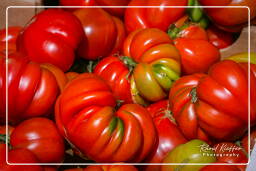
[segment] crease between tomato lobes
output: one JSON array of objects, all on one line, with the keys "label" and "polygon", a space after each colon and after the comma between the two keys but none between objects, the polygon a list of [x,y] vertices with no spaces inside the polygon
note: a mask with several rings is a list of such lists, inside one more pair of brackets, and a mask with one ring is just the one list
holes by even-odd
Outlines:
[{"label": "crease between tomato lobes", "polygon": [[130,57],[137,62],[137,64],[134,69],[130,80],[132,97],[133,101],[137,103],[144,104],[151,102],[157,101],[167,97],[167,93],[171,86],[173,82],[179,78],[180,72],[180,64],[179,60],[180,58],[179,53],[176,48],[172,45],[172,41],[166,33],[158,29],[151,28],[149,29],[143,29],[137,30],[129,34],[124,43],[123,51],[124,55]]},{"label": "crease between tomato lobes", "polygon": [[109,86],[99,77],[93,74],[81,74],[67,85],[62,93],[59,97],[55,106],[55,114],[57,124],[61,132],[78,150],[91,159],[100,162],[138,162],[143,160],[149,153],[156,142],[156,133],[153,121],[146,109],[137,104],[128,104],[121,106],[116,112],[114,109],[116,102]]}]

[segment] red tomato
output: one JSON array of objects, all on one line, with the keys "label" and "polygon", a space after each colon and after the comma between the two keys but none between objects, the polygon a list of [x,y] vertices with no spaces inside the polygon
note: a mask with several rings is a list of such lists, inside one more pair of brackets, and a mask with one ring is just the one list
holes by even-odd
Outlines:
[{"label": "red tomato", "polygon": [[5,53],[6,53],[6,43],[8,40],[8,52],[11,53],[16,51],[16,41],[19,34],[22,28],[18,26],[14,26],[12,27],[8,27],[8,37],[6,37],[6,29],[4,29],[0,30],[0,52]]},{"label": "red tomato", "polygon": [[[95,0],[60,0],[59,3],[61,6],[91,6],[95,5]],[[72,10],[74,10],[78,8],[73,9],[72,7]]]},{"label": "red tomato", "polygon": [[176,47],[179,51],[181,56],[181,60],[182,70],[183,74],[191,74],[201,72],[207,72],[209,67],[215,63],[220,60],[220,53],[218,49],[213,45],[207,41],[206,40],[190,39],[182,38],[178,38],[180,39],[176,39],[175,45]]},{"label": "red tomato", "polygon": [[64,171],[137,171],[139,170],[135,167],[130,165],[109,165],[107,166],[88,166],[88,167],[83,169],[79,168],[75,169],[68,169]]},{"label": "red tomato", "polygon": [[[215,23],[221,28],[225,30],[232,31],[238,31],[242,29],[243,25],[247,25],[248,19],[248,9],[246,8],[208,8],[206,9],[207,13],[213,21]],[[202,5],[209,6],[246,6],[250,8],[250,13],[251,19],[255,18],[256,16],[256,1],[254,0],[238,0],[240,1],[234,0],[224,0],[220,1],[212,0],[199,0],[199,1]]]},{"label": "red tomato", "polygon": [[92,8],[94,9],[87,8],[84,9],[79,9],[73,12],[78,17],[82,24],[86,37],[87,38],[83,40],[78,49],[78,55],[86,59],[93,60],[104,57],[108,55],[114,51],[112,50],[118,51],[125,37],[125,33],[123,24],[121,20],[115,17],[115,19],[106,12],[99,8]]},{"label": "red tomato", "polygon": [[114,166],[108,165],[110,166],[89,166],[82,171],[138,171],[138,169],[133,166],[127,165],[112,165]]},{"label": "red tomato", "polygon": [[210,165],[206,166],[199,170],[202,171],[240,171],[236,166],[230,165]]},{"label": "red tomato", "polygon": [[78,76],[79,76],[79,73],[73,72],[68,72],[65,74],[68,80],[68,82],[72,81],[74,79]]},{"label": "red tomato", "polygon": [[59,133],[57,128],[54,123],[50,120],[45,118],[41,118],[37,117],[39,118],[34,118],[24,121],[17,126],[12,133],[10,139],[10,143],[11,145],[14,149],[19,148],[24,148],[29,150],[33,152],[39,160],[39,162],[46,163],[58,163],[62,161],[64,156],[64,143],[63,139]]},{"label": "red tomato", "polygon": [[187,4],[187,0],[132,0],[129,4],[128,6],[162,6],[158,8],[127,8],[125,14],[125,25],[128,32],[130,32],[134,31],[138,29],[147,28],[158,28],[166,32],[169,26],[169,25],[173,23],[178,19],[183,16],[184,12],[185,12],[185,8],[162,8],[165,6],[186,6]]},{"label": "red tomato", "polygon": [[[248,69],[242,65],[230,60],[226,60],[213,65],[210,69],[208,75],[202,77],[198,79],[194,89],[192,91],[184,88],[187,86],[186,77],[183,78],[176,82],[170,93],[170,103],[172,107],[175,119],[176,119],[184,134],[191,138],[195,138],[199,127],[202,130],[211,137],[221,140],[236,140],[244,134],[248,126]],[[255,125],[256,119],[256,91],[252,88],[250,92],[251,102],[251,111],[250,115],[251,125]],[[250,82],[252,87],[256,87],[256,79],[252,72],[250,72],[251,78]]]},{"label": "red tomato", "polygon": [[[19,56],[19,54],[12,54],[8,59],[8,112],[8,117],[10,122],[16,123],[24,119],[37,116],[48,115],[53,111],[53,107],[56,99],[59,93],[61,88],[64,87],[65,82],[61,82],[66,80],[64,73],[59,69],[54,66],[45,64],[47,65],[41,66],[36,63],[28,61],[24,56]],[[5,118],[6,96],[6,60],[2,58],[0,61],[0,90],[1,94],[0,99],[1,99],[0,108],[0,118]]]},{"label": "red tomato", "polygon": [[108,85],[99,77],[93,74],[82,74],[67,85],[57,101],[55,108],[55,115],[58,127],[64,136],[81,152],[92,160],[103,162],[118,162],[133,161],[138,162],[143,160],[151,151],[156,141],[156,133],[153,121],[146,109],[136,104],[130,104],[124,105],[115,112],[113,107],[115,106],[115,99]]},{"label": "red tomato", "polygon": [[217,27],[212,26],[207,29],[207,33],[209,40],[210,44],[211,43],[218,48],[221,49],[225,48],[229,46],[234,42],[233,35],[231,33],[227,32],[224,31],[217,28]]},{"label": "red tomato", "polygon": [[33,61],[41,63],[50,63],[60,67],[63,71],[67,71],[73,63],[75,56],[75,51],[80,43],[84,38],[84,34],[82,26],[78,19],[75,16],[68,12],[60,9],[47,9],[33,17],[31,21],[23,31],[19,39],[17,47],[18,50],[28,55],[29,58]]},{"label": "red tomato", "polygon": [[96,66],[94,69],[93,73],[103,78],[110,86],[116,99],[123,101],[125,103],[132,103],[132,99],[131,92],[129,71],[126,65],[119,58],[114,56],[110,56],[101,60]]},{"label": "red tomato", "polygon": [[178,36],[178,37],[185,38],[193,39],[208,40],[208,37],[206,31],[201,27],[197,25],[191,25],[181,31]]},{"label": "red tomato", "polygon": [[[169,152],[177,146],[181,144],[183,144],[187,142],[183,135],[178,128],[173,117],[169,108],[169,105],[167,100],[162,100],[147,107],[147,108],[154,120],[155,125],[157,129],[158,135],[158,143],[155,147],[152,153],[147,158],[146,162],[153,163],[161,163],[162,161]],[[152,166],[148,166],[144,169],[147,171],[160,171],[161,167],[156,165],[155,166],[151,165]]]},{"label": "red tomato", "polygon": [[168,92],[173,82],[174,81],[179,78],[180,72],[180,56],[176,48],[172,45],[172,41],[168,35],[164,32],[158,29],[152,28],[137,30],[129,34],[124,43],[123,54],[132,58],[138,63],[134,69],[133,74],[131,80],[132,97],[134,102],[141,104],[147,104],[149,100],[149,102],[155,102],[164,98],[167,97]]},{"label": "red tomato", "polygon": [[[3,171],[44,171],[44,170],[41,166],[35,165],[10,165],[6,163],[6,146],[5,144],[0,144],[0,170]],[[8,152],[8,159],[7,161],[10,163],[38,163],[38,160],[34,154],[30,151],[26,149],[13,149]]]},{"label": "red tomato", "polygon": [[[131,0],[95,0],[97,4],[97,5],[102,6],[127,6],[130,1]],[[107,11],[112,15],[114,15],[120,17],[120,18],[124,16],[126,8],[105,8],[103,9]]]},{"label": "red tomato", "polygon": [[250,137],[250,147],[249,149],[248,140],[248,134],[244,136],[241,142],[242,146],[248,154],[249,152],[248,148],[249,150],[250,148],[251,152],[256,143],[256,130],[254,129],[255,130],[251,130]]},{"label": "red tomato", "polygon": [[179,127],[187,139],[191,140],[192,139],[200,139],[208,142],[209,140],[208,136],[205,133],[198,125],[198,122],[197,117],[194,110],[195,106],[195,97],[193,97],[196,88],[201,78],[205,76],[204,74],[195,74],[191,75],[182,77],[174,83],[170,91],[169,98],[170,105],[173,115],[177,122]]}]

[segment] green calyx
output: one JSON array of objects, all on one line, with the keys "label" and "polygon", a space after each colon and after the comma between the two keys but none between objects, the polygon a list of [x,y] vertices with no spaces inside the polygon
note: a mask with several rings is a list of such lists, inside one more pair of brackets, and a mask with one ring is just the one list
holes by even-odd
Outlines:
[{"label": "green calyx", "polygon": [[129,78],[129,77],[133,71],[135,67],[137,64],[133,59],[127,56],[122,56],[118,58],[128,67],[129,72],[126,77],[128,80]]},{"label": "green calyx", "polygon": [[[10,137],[9,136],[7,137],[6,134],[0,134],[0,142],[11,144],[10,143]],[[6,143],[6,138],[7,138],[7,142]]]},{"label": "green calyx", "polygon": [[209,20],[205,13],[204,13],[203,9],[198,6],[200,6],[200,2],[199,4],[198,0],[189,0],[188,2],[188,6],[192,6],[195,8],[187,8],[187,13],[191,21],[197,23],[203,28],[207,28],[209,24]]},{"label": "green calyx", "polygon": [[175,24],[171,24],[169,27],[167,32],[169,36],[171,39],[175,39],[179,37],[179,36],[182,31],[183,30],[187,28],[188,26],[189,28],[189,23],[186,23],[180,27],[176,27]]}]

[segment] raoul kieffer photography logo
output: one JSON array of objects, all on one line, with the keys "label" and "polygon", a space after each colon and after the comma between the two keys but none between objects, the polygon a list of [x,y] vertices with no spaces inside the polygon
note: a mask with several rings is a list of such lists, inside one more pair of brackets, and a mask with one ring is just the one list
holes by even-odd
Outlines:
[{"label": "raoul kieffer photography logo", "polygon": [[211,156],[222,157],[226,156],[227,157],[239,157],[240,154],[239,154],[242,149],[241,147],[234,145],[227,144],[223,143],[224,144],[217,144],[216,146],[212,147],[211,146],[207,144],[203,144],[199,146],[201,152],[203,156]]}]

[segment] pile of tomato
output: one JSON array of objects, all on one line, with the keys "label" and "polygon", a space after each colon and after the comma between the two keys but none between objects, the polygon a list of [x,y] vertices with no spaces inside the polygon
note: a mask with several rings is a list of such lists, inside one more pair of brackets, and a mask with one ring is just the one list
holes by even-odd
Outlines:
[{"label": "pile of tomato", "polygon": [[[210,171],[245,171],[248,160],[248,156],[256,140],[256,53],[241,53],[222,59],[221,52],[233,44],[248,21],[247,8],[225,8],[216,6],[246,6],[250,8],[251,24],[256,22],[256,0],[225,0],[221,1],[207,0],[60,0],[61,8],[52,8],[46,9],[35,15],[24,27],[14,26],[0,30],[0,171],[52,171],[56,170],[77,171]],[[80,166],[54,166],[59,163],[114,163],[110,165]],[[10,163],[28,163],[32,165],[10,165]],[[248,140],[248,128],[252,134]],[[211,8],[202,8],[202,6],[215,6]],[[78,6],[70,8],[64,6]]]}]

